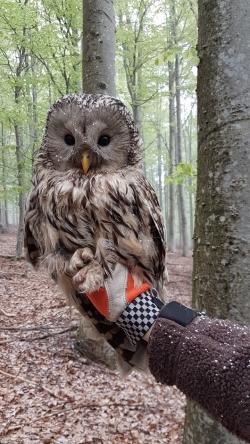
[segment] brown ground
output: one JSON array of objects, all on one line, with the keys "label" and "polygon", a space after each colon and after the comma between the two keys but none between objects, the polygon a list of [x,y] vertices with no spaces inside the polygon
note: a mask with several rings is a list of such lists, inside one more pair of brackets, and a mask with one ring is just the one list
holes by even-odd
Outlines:
[{"label": "brown ground", "polygon": [[[156,383],[153,378],[134,372],[124,381],[115,373],[102,366],[91,362],[80,355],[74,349],[74,338],[78,321],[77,311],[70,311],[54,283],[49,280],[45,272],[34,273],[24,261],[16,261],[6,257],[14,254],[15,235],[0,235],[0,420],[0,444],[50,444],[126,443],[135,444],[180,443],[184,416],[184,398],[175,387],[164,387]],[[176,255],[169,255],[167,260],[170,280],[168,289],[172,297],[185,303],[190,303],[192,258],[182,258]]]}]

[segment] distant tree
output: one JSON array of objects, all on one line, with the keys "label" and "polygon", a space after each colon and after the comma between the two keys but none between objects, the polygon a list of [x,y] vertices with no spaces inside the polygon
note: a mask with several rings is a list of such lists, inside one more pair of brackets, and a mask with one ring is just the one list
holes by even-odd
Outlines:
[{"label": "distant tree", "polygon": [[[205,309],[210,316],[233,319],[242,323],[250,323],[250,236],[249,232],[250,214],[250,133],[249,129],[250,107],[249,81],[250,63],[249,29],[250,15],[250,0],[234,2],[230,0],[199,0],[199,37],[198,50],[200,59],[198,77],[198,183],[196,209],[193,284],[193,304],[200,309]],[[229,433],[211,418],[198,406],[188,402],[183,444],[237,444],[241,441]],[[229,368],[225,367],[225,379]],[[243,403],[249,401],[242,399]]]},{"label": "distant tree", "polygon": [[77,0],[72,0],[68,1],[60,0],[40,0],[40,12],[37,12],[36,23],[37,32],[32,34],[31,50],[35,57],[45,69],[51,84],[55,91],[56,98],[65,94],[72,92],[76,92],[81,88],[80,55],[81,19],[81,3]]},{"label": "distant tree", "polygon": [[4,68],[6,75],[6,79],[9,83],[12,97],[11,98],[13,105],[13,113],[10,119],[12,127],[14,131],[15,143],[15,149],[17,176],[18,202],[19,216],[16,247],[16,256],[21,258],[23,245],[23,230],[24,208],[25,197],[24,188],[24,171],[23,148],[24,137],[23,132],[22,103],[25,80],[28,68],[27,59],[27,41],[29,28],[28,19],[26,15],[28,0],[24,0],[16,5],[11,5],[9,17],[8,12],[3,6],[1,13],[1,21],[8,30],[10,37],[9,41],[5,40],[2,45],[1,50],[2,61],[4,62]]},{"label": "distant tree", "polygon": [[[169,175],[172,176],[174,171],[174,166],[176,157],[175,154],[175,108],[174,104],[175,94],[174,86],[175,88],[174,79],[174,69],[173,62],[168,61],[168,79],[169,101],[169,111],[168,115],[169,117]],[[168,230],[168,244],[170,253],[175,251],[175,231],[176,233],[175,224],[175,191],[173,183],[169,183],[169,207]]]},{"label": "distant tree", "polygon": [[2,216],[0,222],[1,226],[4,228],[8,229],[9,227],[8,205],[7,192],[7,174],[6,169],[7,163],[6,159],[5,146],[5,142],[4,125],[2,121],[1,126],[1,134],[0,138],[1,142],[1,153],[2,173],[2,187],[3,201]]},{"label": "distant tree", "polygon": [[[130,97],[131,105],[135,122],[141,134],[142,134],[142,112],[141,108],[143,103],[142,90],[142,73],[143,65],[147,62],[147,58],[145,58],[145,50],[142,44],[144,33],[145,22],[147,18],[147,14],[152,4],[152,0],[143,0],[139,2],[122,2],[119,9],[119,25],[121,29],[125,29],[127,32],[123,34],[122,45],[122,52],[123,64],[125,72],[127,86]],[[133,18],[132,14],[136,11],[136,14]]]}]

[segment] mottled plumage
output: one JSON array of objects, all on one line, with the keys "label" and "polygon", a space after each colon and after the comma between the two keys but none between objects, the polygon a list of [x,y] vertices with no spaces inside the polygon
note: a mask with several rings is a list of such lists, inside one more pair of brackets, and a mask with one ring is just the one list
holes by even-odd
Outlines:
[{"label": "mottled plumage", "polygon": [[[128,267],[137,281],[147,281],[161,291],[163,280],[165,257],[165,243],[162,217],[157,198],[151,186],[142,174],[140,165],[141,157],[141,146],[139,136],[130,113],[119,100],[108,96],[79,94],[66,96],[57,102],[49,112],[43,142],[34,165],[33,186],[27,207],[25,222],[25,247],[28,260],[35,266],[45,262],[51,275],[70,298],[75,300],[76,287],[82,291],[90,291],[100,287],[105,277],[112,269],[113,264],[120,262]],[[83,174],[82,155],[87,150],[90,164],[87,174]]]}]

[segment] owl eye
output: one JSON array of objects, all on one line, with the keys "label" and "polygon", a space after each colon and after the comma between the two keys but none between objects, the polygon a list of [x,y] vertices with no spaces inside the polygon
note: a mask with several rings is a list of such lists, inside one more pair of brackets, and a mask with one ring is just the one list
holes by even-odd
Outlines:
[{"label": "owl eye", "polygon": [[109,145],[111,139],[110,136],[106,135],[103,135],[99,137],[98,141],[98,145],[102,146],[103,147]]},{"label": "owl eye", "polygon": [[67,134],[64,136],[64,140],[67,145],[71,146],[75,144],[75,140],[74,136],[70,134]]}]

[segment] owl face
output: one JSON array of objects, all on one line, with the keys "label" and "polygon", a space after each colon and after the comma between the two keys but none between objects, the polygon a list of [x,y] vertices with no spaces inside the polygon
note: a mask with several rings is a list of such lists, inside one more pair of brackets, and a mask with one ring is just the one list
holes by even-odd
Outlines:
[{"label": "owl face", "polygon": [[141,155],[140,152],[140,142],[137,129],[129,112],[125,106],[119,100],[109,96],[97,95],[78,94],[65,96],[53,106],[48,115],[46,129],[42,149],[46,151],[47,156],[55,169],[61,171],[66,171],[70,169],[78,169],[87,175],[98,172],[104,171],[108,172],[123,168],[129,165],[135,165],[139,163]]}]

